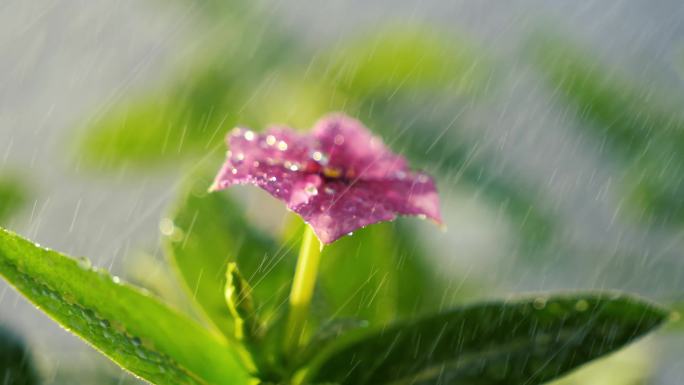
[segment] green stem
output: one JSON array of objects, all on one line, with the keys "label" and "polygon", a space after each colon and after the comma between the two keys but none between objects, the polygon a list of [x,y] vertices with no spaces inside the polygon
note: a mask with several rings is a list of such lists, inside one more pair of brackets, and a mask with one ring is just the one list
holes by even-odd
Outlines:
[{"label": "green stem", "polygon": [[304,232],[289,301],[289,315],[285,338],[285,342],[284,349],[286,354],[293,354],[301,344],[310,305],[313,295],[320,260],[321,248],[320,244],[311,227],[307,225]]}]

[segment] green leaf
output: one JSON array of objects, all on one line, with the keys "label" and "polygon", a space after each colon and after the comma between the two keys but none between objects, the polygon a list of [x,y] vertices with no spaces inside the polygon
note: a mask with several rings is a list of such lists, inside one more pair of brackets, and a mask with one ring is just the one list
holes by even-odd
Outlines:
[{"label": "green leaf", "polygon": [[311,382],[330,382],[359,385],[370,384],[474,384],[529,385],[540,384],[557,377],[583,364],[617,349],[659,326],[667,317],[667,312],[651,304],[626,296],[594,294],[478,304],[429,317],[388,327],[381,330],[348,338],[333,349],[321,354],[321,359],[314,364],[309,375]]},{"label": "green leaf", "polygon": [[679,301],[672,305],[673,312],[670,318],[670,322],[668,325],[667,329],[672,331],[679,332],[684,331],[684,320],[681,315],[684,314],[684,301]]},{"label": "green leaf", "polygon": [[25,205],[28,199],[28,192],[26,187],[21,178],[11,175],[2,175],[0,178],[0,223],[4,223],[24,205]]},{"label": "green leaf", "polygon": [[32,358],[25,345],[18,337],[5,328],[0,325],[0,380],[2,384],[23,385],[35,385],[39,384],[39,377],[33,363]]},{"label": "green leaf", "polygon": [[624,161],[630,172],[625,181],[625,190],[632,191],[630,198],[637,208],[633,213],[642,217],[644,211],[667,223],[684,224],[684,204],[680,198],[684,192],[684,185],[672,175],[680,175],[684,169],[684,158],[680,151],[684,144],[684,116],[681,112],[682,99],[673,91],[659,89],[656,93],[652,84],[645,83],[613,66],[596,59],[597,55],[584,48],[560,38],[545,36],[536,38],[531,44],[534,62],[549,84],[549,89],[563,97],[564,101],[574,105],[581,123],[577,126],[596,136],[596,140]]},{"label": "green leaf", "polygon": [[93,270],[86,260],[78,261],[53,251],[42,248],[4,229],[0,229],[0,274],[39,308],[63,326],[82,338],[122,367],[152,383],[165,385],[188,384],[248,384],[249,377],[243,366],[239,364],[235,353],[224,341],[211,334],[196,323],[166,306],[151,296],[147,295],[100,270]]},{"label": "green leaf", "polygon": [[250,124],[249,116],[257,116],[264,108],[254,113],[247,112],[251,98],[255,96],[257,84],[265,77],[270,68],[284,64],[296,52],[292,42],[273,28],[259,34],[248,33],[242,34],[239,28],[247,28],[238,22],[225,20],[210,31],[212,38],[210,42],[193,53],[190,67],[179,69],[173,78],[160,88],[132,96],[88,121],[77,142],[78,152],[84,159],[84,164],[96,170],[119,169],[130,166],[143,169],[160,166],[201,155],[218,146],[222,146],[224,134],[237,123]]},{"label": "green leaf", "polygon": [[[312,311],[323,325],[336,318],[356,319],[366,321],[371,325],[380,325],[391,321],[398,317],[405,317],[423,313],[429,310],[435,310],[443,292],[443,286],[429,267],[421,246],[401,219],[399,222],[376,224],[354,232],[353,236],[344,237],[324,248]],[[295,225],[290,229],[291,233],[301,232],[304,225],[298,216]]]},{"label": "green leaf", "polygon": [[323,63],[325,72],[338,88],[361,99],[375,98],[382,95],[390,98],[399,93],[442,90],[448,90],[471,95],[484,88],[491,74],[490,69],[476,49],[465,42],[451,37],[447,38],[443,31],[433,30],[426,26],[409,27],[402,25],[398,27],[390,27],[369,38],[366,34],[361,38],[336,48]]},{"label": "green leaf", "polygon": [[189,291],[209,319],[227,336],[234,336],[233,321],[224,297],[226,268],[229,262],[236,262],[242,274],[252,287],[252,294],[257,305],[256,310],[261,320],[273,320],[288,292],[294,269],[295,258],[290,247],[280,246],[266,235],[249,224],[239,203],[232,199],[228,192],[206,193],[212,179],[197,177],[191,179],[173,211],[172,218],[174,230],[165,241],[168,254],[175,264]]}]

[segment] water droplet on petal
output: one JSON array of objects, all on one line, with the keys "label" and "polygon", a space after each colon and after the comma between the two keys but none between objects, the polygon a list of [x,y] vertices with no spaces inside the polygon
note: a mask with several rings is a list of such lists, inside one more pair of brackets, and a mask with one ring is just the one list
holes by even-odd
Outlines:
[{"label": "water droplet on petal", "polygon": [[255,136],[255,134],[253,131],[249,130],[248,130],[246,131],[245,131],[244,135],[243,135],[246,140],[250,141],[254,140]]},{"label": "water droplet on petal", "polygon": [[284,164],[285,168],[289,169],[291,171],[298,171],[302,168],[301,167],[298,163],[287,161]]},{"label": "water droplet on petal", "polygon": [[277,146],[280,151],[286,151],[288,148],[287,142],[281,141],[279,143],[278,141],[278,146]]},{"label": "water droplet on petal", "polygon": [[313,160],[322,165],[327,165],[329,160],[327,156],[321,152],[319,151],[314,151],[311,156]]},{"label": "water droplet on petal", "polygon": [[231,163],[232,161],[233,165],[237,165],[241,164],[244,160],[245,159],[245,155],[242,153],[237,153],[231,157]]},{"label": "water droplet on petal", "polygon": [[277,140],[275,136],[272,135],[268,135],[266,139],[266,143],[271,146],[275,144]]},{"label": "water droplet on petal", "polygon": [[305,191],[308,195],[315,196],[318,194],[318,189],[313,185],[308,185],[305,189]]},{"label": "water droplet on petal", "polygon": [[113,276],[111,277],[112,281],[116,284],[120,284],[121,283],[121,279],[117,276]]},{"label": "water droplet on petal", "polygon": [[327,186],[324,188],[324,192],[327,194],[331,195],[335,193],[337,191],[331,187]]},{"label": "water droplet on petal", "polygon": [[236,168],[232,168],[231,171],[232,174],[235,175],[239,172],[238,171]]},{"label": "water droplet on petal", "polygon": [[277,181],[277,178],[275,176],[272,176],[267,179],[271,182],[273,182]]}]

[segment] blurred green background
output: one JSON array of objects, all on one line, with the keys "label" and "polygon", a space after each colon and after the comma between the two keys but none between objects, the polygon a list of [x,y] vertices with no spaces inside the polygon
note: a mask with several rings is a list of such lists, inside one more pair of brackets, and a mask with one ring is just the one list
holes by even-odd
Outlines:
[{"label": "blurred green background", "polygon": [[[277,253],[286,261],[268,275],[263,292],[286,293],[295,226],[280,204],[253,188],[241,188],[213,201],[196,201],[207,182],[203,177],[189,182],[186,176],[211,173],[222,162],[224,134],[237,124],[259,130],[269,123],[284,123],[306,131],[324,112],[341,111],[358,117],[415,165],[436,175],[448,230],[444,232],[415,219],[372,227],[337,243],[322,266],[318,316],[359,317],[375,323],[471,301],[533,291],[585,289],[620,289],[638,293],[667,305],[684,308],[684,110],[680,107],[684,98],[684,7],[675,1],[566,4],[536,1],[493,2],[341,1],[306,3],[291,1],[212,1],[208,0],[80,2],[8,0],[0,8],[0,223],[52,248],[88,258],[126,279],[144,286],[182,309],[188,301],[164,256],[164,238],[170,237],[168,211],[186,199],[188,206],[175,217],[175,226],[189,226],[197,212],[234,206],[244,216],[221,223],[202,223],[204,237],[188,243],[207,256],[243,244],[219,229],[244,228],[245,217],[270,238],[286,240]],[[0,283],[0,323],[8,336],[2,344],[31,364],[14,370],[35,383],[136,383],[30,306],[4,283]],[[684,381],[682,324],[674,321],[669,329],[621,353],[582,370],[558,384],[678,384]]]}]

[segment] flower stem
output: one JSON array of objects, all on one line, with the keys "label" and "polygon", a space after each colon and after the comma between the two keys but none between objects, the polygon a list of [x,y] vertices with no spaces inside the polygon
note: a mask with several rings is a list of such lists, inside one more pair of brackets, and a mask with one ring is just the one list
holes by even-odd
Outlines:
[{"label": "flower stem", "polygon": [[295,352],[300,345],[305,327],[309,308],[312,299],[319,266],[321,250],[320,244],[311,227],[307,225],[304,231],[289,301],[289,312],[287,328],[285,334],[285,343],[284,348],[286,354],[291,354]]}]

